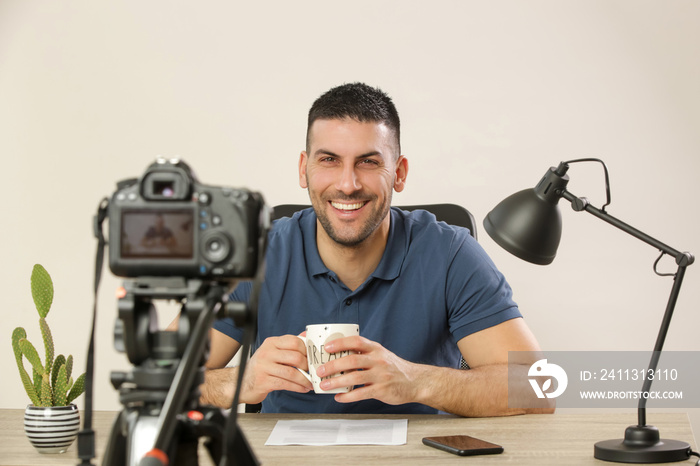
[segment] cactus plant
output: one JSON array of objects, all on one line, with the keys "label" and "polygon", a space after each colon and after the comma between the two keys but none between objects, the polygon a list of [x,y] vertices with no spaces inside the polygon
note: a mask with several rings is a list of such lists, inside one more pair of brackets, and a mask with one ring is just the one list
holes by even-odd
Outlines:
[{"label": "cactus plant", "polygon": [[[46,319],[52,305],[54,291],[52,279],[42,265],[36,264],[33,268],[31,278],[31,291],[34,302],[39,315],[39,325],[43,339],[45,358],[43,363],[36,348],[27,338],[27,334],[24,328],[20,327],[15,328],[12,334],[12,345],[22,383],[33,405],[38,407],[67,406],[84,391],[85,376],[84,372],[74,382],[72,375],[73,358],[70,354],[67,358],[61,354],[54,358],[55,350],[52,334]],[[29,362],[31,369],[31,378],[24,364],[24,358]]]}]

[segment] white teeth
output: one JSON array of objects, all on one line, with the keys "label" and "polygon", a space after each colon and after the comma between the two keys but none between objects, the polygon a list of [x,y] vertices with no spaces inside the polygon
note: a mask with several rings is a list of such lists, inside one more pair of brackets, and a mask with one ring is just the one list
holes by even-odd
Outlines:
[{"label": "white teeth", "polygon": [[349,211],[350,210],[355,210],[361,208],[364,204],[365,203],[345,204],[335,202],[331,202],[331,205],[335,208],[341,210]]}]

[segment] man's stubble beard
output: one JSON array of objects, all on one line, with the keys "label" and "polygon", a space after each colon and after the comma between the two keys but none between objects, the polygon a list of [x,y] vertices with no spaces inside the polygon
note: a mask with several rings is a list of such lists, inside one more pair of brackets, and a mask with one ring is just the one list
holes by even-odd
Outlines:
[{"label": "man's stubble beard", "polygon": [[[349,248],[357,248],[379,227],[388,214],[391,206],[392,194],[391,190],[384,203],[371,212],[369,217],[361,227],[357,235],[352,238],[343,238],[335,229],[330,219],[326,214],[325,208],[329,205],[329,199],[315,198],[309,187],[309,196],[318,219],[327,235],[336,243],[341,246]],[[355,196],[349,196],[340,193],[331,199],[342,201],[358,202],[367,200],[367,196],[359,199]],[[377,196],[373,195],[369,199],[370,203],[377,200]],[[307,174],[307,186],[310,186],[308,178]]]}]

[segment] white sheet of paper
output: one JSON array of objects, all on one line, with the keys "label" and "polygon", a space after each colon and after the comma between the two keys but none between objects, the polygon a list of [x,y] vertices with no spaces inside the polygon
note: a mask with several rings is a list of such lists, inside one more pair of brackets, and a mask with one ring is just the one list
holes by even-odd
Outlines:
[{"label": "white sheet of paper", "polygon": [[407,434],[407,419],[369,419],[365,420],[279,420],[264,445],[310,445],[317,446],[340,445],[401,445],[406,444]]}]

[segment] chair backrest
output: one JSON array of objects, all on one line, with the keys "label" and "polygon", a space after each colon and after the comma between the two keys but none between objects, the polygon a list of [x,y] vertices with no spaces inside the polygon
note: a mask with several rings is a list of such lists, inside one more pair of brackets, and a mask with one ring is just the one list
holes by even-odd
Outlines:
[{"label": "chair backrest", "polygon": [[[401,210],[411,211],[420,209],[428,211],[434,214],[438,220],[453,225],[467,228],[475,239],[477,239],[476,223],[472,214],[465,208],[456,204],[445,203],[441,204],[430,204],[420,205],[396,206]],[[283,204],[274,207],[273,212],[273,220],[284,217],[290,217],[296,212],[311,207],[310,205],[298,204]]]}]

